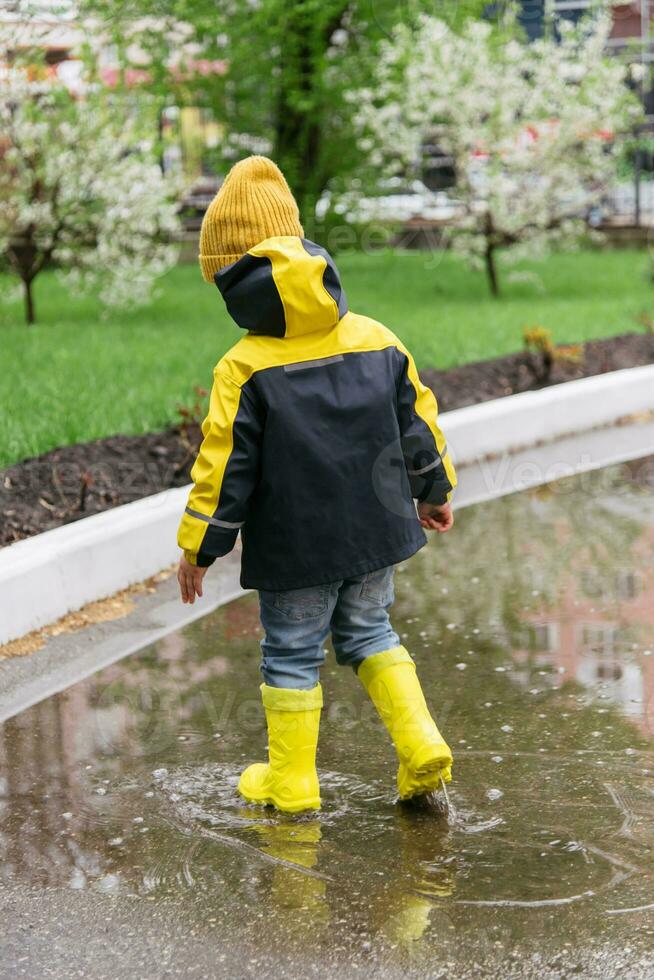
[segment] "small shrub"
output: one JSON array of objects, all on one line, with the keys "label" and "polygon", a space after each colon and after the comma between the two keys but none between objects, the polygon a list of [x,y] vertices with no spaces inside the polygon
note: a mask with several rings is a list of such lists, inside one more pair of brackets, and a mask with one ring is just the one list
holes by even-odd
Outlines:
[{"label": "small shrub", "polygon": [[645,333],[652,334],[654,333],[654,319],[648,310],[641,310],[634,318],[636,323],[643,329]]},{"label": "small shrub", "polygon": [[542,383],[550,382],[552,371],[555,365],[564,366],[578,366],[583,360],[584,352],[583,345],[579,344],[569,345],[555,345],[550,330],[538,325],[523,328],[523,340],[524,346],[529,355],[529,365],[536,380]]},{"label": "small shrub", "polygon": [[540,381],[545,382],[550,378],[554,362],[555,347],[550,330],[540,325],[526,326],[523,330],[523,342],[526,350],[530,356],[529,363],[535,378]]},{"label": "small shrub", "polygon": [[556,347],[553,355],[555,363],[560,365],[573,367],[578,366],[582,363],[584,355],[583,345],[577,344],[575,345],[561,345]]}]

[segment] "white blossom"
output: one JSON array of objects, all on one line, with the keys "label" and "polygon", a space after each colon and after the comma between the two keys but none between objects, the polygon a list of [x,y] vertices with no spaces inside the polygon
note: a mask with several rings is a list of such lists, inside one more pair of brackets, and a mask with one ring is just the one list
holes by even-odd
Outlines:
[{"label": "white blossom", "polygon": [[563,23],[559,40],[547,36],[530,44],[515,37],[502,39],[488,22],[469,20],[458,35],[442,21],[423,14],[414,32],[403,26],[381,47],[375,86],[352,93],[351,100],[358,105],[357,126],[362,151],[379,165],[382,178],[420,167],[425,141],[435,142],[453,157],[457,179],[453,193],[462,204],[451,230],[451,245],[477,267],[488,261],[488,248],[510,248],[513,257],[543,255],[554,244],[570,244],[585,228],[584,216],[602,200],[616,172],[614,136],[634,129],[641,117],[640,104],[624,83],[629,70],[622,62],[604,55],[612,23],[607,10],[576,25]]},{"label": "white blossom", "polygon": [[78,101],[59,83],[32,79],[21,67],[5,67],[0,77],[0,142],[5,154],[0,160],[0,252],[25,282],[47,265],[55,266],[75,290],[95,288],[103,304],[121,306],[147,301],[153,282],[175,262],[177,249],[172,243],[179,226],[170,187],[153,160],[143,153],[136,127],[118,108],[118,104],[94,97]]}]

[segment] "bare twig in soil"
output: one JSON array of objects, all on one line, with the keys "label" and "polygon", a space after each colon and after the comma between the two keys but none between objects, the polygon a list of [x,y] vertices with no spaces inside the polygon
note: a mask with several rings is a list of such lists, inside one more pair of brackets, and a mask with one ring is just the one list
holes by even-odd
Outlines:
[{"label": "bare twig in soil", "polygon": [[66,508],[69,506],[64,493],[56,464],[50,466],[52,484],[59,495],[62,505]]},{"label": "bare twig in soil", "polygon": [[95,482],[92,475],[86,470],[81,477],[81,484],[78,508],[79,512],[84,512],[86,508],[86,502],[89,489]]}]

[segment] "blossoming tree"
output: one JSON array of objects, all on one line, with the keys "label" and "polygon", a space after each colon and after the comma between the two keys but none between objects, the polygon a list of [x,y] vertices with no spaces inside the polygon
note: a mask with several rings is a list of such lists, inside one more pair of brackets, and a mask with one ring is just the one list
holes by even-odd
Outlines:
[{"label": "blossoming tree", "polygon": [[462,204],[449,232],[450,244],[478,268],[485,267],[492,293],[499,293],[497,257],[500,248],[512,257],[541,255],[554,245],[571,245],[585,228],[585,217],[600,203],[616,173],[615,135],[634,128],[642,112],[638,101],[625,85],[627,66],[604,55],[611,23],[607,9],[577,25],[561,20],[557,37],[546,37],[528,44],[515,32],[503,37],[487,22],[470,20],[458,35],[442,21],[423,15],[415,32],[400,27],[381,51],[375,86],[352,94],[357,103],[360,145],[381,172],[390,175],[420,166],[424,142],[435,140],[453,158],[456,175],[455,194]]},{"label": "blossoming tree", "polygon": [[[145,63],[150,79],[149,90],[168,96],[174,78],[177,103],[208,107],[219,121],[224,134],[214,150],[214,163],[223,168],[249,152],[268,152],[283,170],[296,197],[307,233],[321,232],[314,225],[314,207],[330,181],[345,180],[358,170],[360,156],[354,143],[351,124],[354,109],[345,96],[352,89],[369,83],[379,44],[398,22],[412,23],[418,11],[440,9],[445,20],[455,25],[467,16],[479,15],[486,5],[484,0],[259,0],[133,0],[78,0],[77,6],[98,24],[125,66],[141,72]],[[220,70],[204,70],[214,64]]]},{"label": "blossoming tree", "polygon": [[177,248],[170,242],[178,224],[176,208],[160,169],[139,142],[137,131],[117,108],[91,92],[86,99],[76,100],[65,87],[20,66],[4,67],[0,75],[0,258],[22,282],[27,323],[35,322],[33,282],[44,267],[54,266],[66,276],[72,289],[97,288],[100,300],[107,305],[122,306],[146,301],[152,282],[174,262]]}]

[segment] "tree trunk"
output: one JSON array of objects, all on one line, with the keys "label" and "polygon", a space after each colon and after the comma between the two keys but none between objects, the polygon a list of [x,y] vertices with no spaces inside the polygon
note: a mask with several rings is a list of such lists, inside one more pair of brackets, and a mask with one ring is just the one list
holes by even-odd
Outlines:
[{"label": "tree trunk", "polygon": [[32,284],[33,280],[30,278],[23,278],[24,303],[26,324],[31,326],[35,321],[35,311]]},{"label": "tree trunk", "polygon": [[324,182],[316,180],[316,168],[313,162],[317,158],[317,154],[310,152],[298,156],[291,151],[278,148],[275,154],[275,158],[288,179],[300,212],[300,220],[304,227],[307,237],[311,238],[315,228],[315,207],[324,187]]},{"label": "tree trunk", "polygon": [[300,210],[301,219],[306,226],[307,234],[311,232],[314,219],[313,209],[325,183],[320,178],[319,164],[321,153],[322,133],[319,123],[290,107],[288,95],[283,89],[280,96],[273,155],[287,176]]},{"label": "tree trunk", "polygon": [[287,23],[287,45],[282,53],[276,111],[273,156],[286,174],[298,204],[306,236],[312,237],[316,227],[315,206],[327,183],[328,174],[324,172],[323,152],[325,136],[325,123],[321,92],[321,65],[332,36],[350,5],[349,0],[344,0],[334,10],[332,20],[321,28],[317,27],[314,17],[308,16],[305,4],[290,5]]},{"label": "tree trunk", "polygon": [[489,211],[486,215],[484,228],[485,240],[485,250],[484,257],[487,276],[492,295],[497,298],[499,295],[499,284],[495,259],[496,245],[494,235],[494,228],[492,216]]},{"label": "tree trunk", "polygon": [[485,253],[485,261],[487,277],[492,295],[497,298],[499,295],[499,287],[495,257],[495,247],[488,242]]},{"label": "tree trunk", "polygon": [[39,257],[31,236],[31,229],[26,232],[10,240],[7,255],[13,271],[19,276],[23,286],[24,307],[26,324],[31,326],[35,321],[35,310],[32,286],[33,282],[44,263],[43,256]]}]

